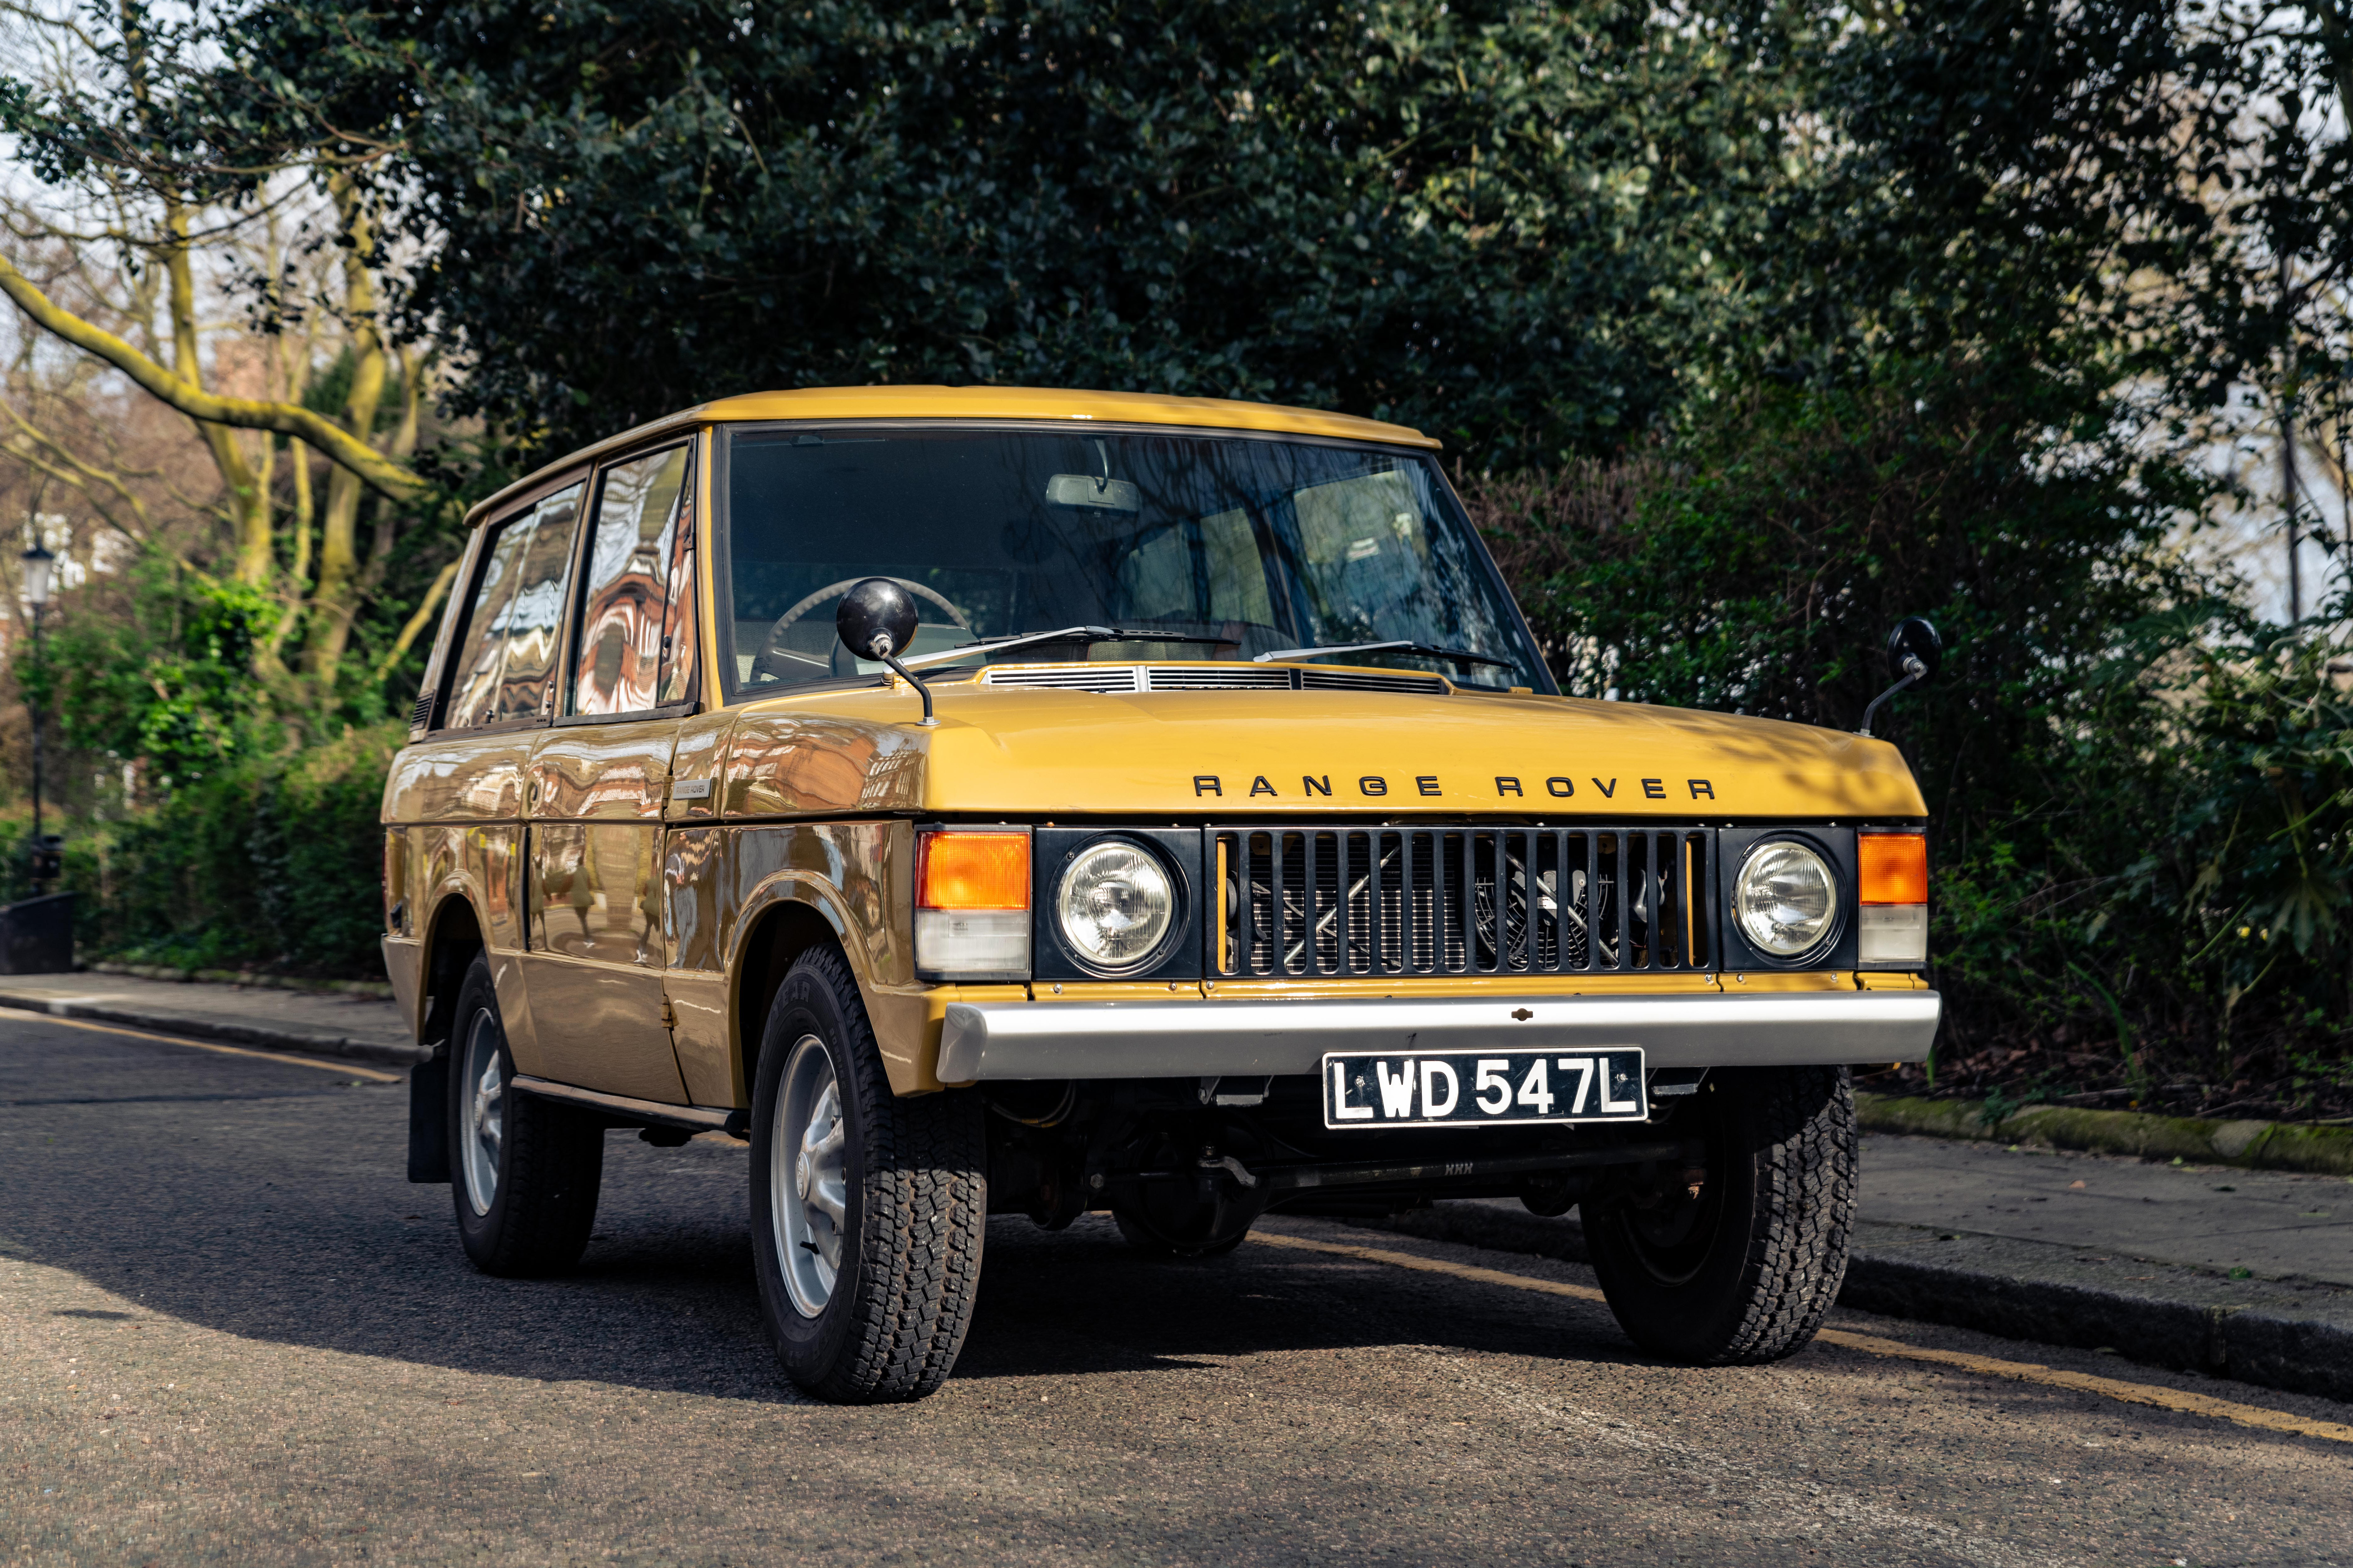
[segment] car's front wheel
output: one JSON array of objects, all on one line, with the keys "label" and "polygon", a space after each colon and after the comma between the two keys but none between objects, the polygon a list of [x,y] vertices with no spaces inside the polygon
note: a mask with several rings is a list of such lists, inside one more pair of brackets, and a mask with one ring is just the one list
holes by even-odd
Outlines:
[{"label": "car's front wheel", "polygon": [[986,1219],[985,1137],[976,1100],[955,1091],[900,1099],[892,1093],[856,983],[840,953],[827,948],[805,954],[790,970],[770,1009],[755,1071],[752,1128],[751,1200],[755,1272],[766,1322],[786,1373],[807,1392],[840,1404],[920,1398],[945,1381],[963,1345],[978,1281]]},{"label": "car's front wheel", "polygon": [[1858,1152],[1854,1105],[1848,1069],[1833,1066],[1717,1070],[1672,1125],[1704,1141],[1704,1164],[1683,1173],[1675,1184],[1606,1206],[1587,1205],[1584,1223],[1590,1258],[1614,1316],[1635,1343],[1655,1354],[1704,1364],[1757,1363],[1786,1357],[1810,1342],[1843,1282],[1854,1205]]}]

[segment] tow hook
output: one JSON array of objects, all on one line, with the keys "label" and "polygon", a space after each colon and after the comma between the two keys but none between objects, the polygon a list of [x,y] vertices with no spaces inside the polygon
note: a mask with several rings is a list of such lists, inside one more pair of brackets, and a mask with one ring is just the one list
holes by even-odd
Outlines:
[{"label": "tow hook", "polygon": [[1203,1171],[1224,1170],[1245,1190],[1258,1187],[1260,1179],[1237,1159],[1229,1154],[1219,1155],[1212,1150],[1205,1150],[1198,1164]]}]

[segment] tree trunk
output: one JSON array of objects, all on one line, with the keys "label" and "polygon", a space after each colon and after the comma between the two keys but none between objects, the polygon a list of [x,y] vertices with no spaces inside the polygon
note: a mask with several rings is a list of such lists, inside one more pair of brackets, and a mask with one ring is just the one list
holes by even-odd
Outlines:
[{"label": "tree trunk", "polygon": [[[303,668],[322,697],[333,689],[361,591],[356,531],[363,488],[356,475],[340,467],[331,476],[320,530],[317,581]],[[340,421],[355,440],[371,443],[387,379],[387,356],[376,319],[376,300],[366,264],[374,236],[358,194],[347,175],[332,176],[329,186],[343,222],[347,246],[344,258],[345,313],[353,336],[354,372]]]},{"label": "tree trunk", "polygon": [[[222,481],[233,532],[236,581],[248,585],[267,589],[272,574],[272,509],[266,474],[257,472],[238,446],[236,434],[227,426],[195,420]],[[172,335],[174,374],[189,387],[206,389],[199,350],[185,210],[172,202],[166,207],[167,243],[163,257],[167,281],[166,305]]]}]

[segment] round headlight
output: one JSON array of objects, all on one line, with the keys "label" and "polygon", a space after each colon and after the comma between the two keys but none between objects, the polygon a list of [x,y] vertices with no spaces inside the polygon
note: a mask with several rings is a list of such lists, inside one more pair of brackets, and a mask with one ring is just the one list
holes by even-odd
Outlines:
[{"label": "round headlight", "polygon": [[1134,845],[1114,841],[1096,845],[1077,855],[1062,874],[1054,901],[1060,931],[1075,956],[1091,967],[1113,972],[1140,966],[1150,959],[1170,929],[1176,914],[1176,894],[1169,874],[1154,856]]},{"label": "round headlight", "polygon": [[1837,886],[1831,869],[1820,855],[1801,844],[1780,840],[1762,846],[1740,868],[1735,889],[1736,917],[1742,933],[1754,947],[1775,957],[1793,958],[1818,945],[1830,930],[1838,911]]}]

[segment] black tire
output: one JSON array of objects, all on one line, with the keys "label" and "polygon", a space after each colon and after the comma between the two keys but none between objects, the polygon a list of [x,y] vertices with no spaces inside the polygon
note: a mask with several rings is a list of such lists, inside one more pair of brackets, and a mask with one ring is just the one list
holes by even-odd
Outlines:
[{"label": "black tire", "polygon": [[[598,1202],[604,1140],[602,1122],[573,1109],[512,1090],[515,1074],[487,957],[477,955],[460,984],[450,1048],[448,1155],[455,1211],[463,1247],[477,1268],[501,1277],[541,1277],[565,1272],[577,1263],[590,1238]],[[475,1133],[485,1122],[483,1105],[493,1106],[499,1121],[494,1152]],[[495,1093],[485,1082],[495,1068]]]},{"label": "black tire", "polygon": [[1588,1247],[1609,1304],[1625,1331],[1641,1349],[1663,1357],[1707,1365],[1754,1364],[1788,1356],[1810,1342],[1843,1282],[1855,1201],[1857,1132],[1850,1076],[1845,1068],[1793,1067],[1716,1071],[1672,1126],[1706,1140],[1706,1176],[1695,1198],[1680,1190],[1646,1208],[1624,1202],[1587,1215]]},{"label": "black tire", "polygon": [[[841,953],[826,947],[805,953],[789,971],[770,1008],[755,1071],[752,1127],[751,1203],[754,1265],[765,1320],[786,1374],[804,1391],[832,1403],[866,1404],[919,1399],[949,1376],[965,1339],[979,1278],[987,1214],[986,1149],[981,1102],[967,1091],[897,1098],[890,1087],[858,987]],[[807,1194],[831,1192],[839,1219],[819,1213]],[[821,1068],[834,1094],[830,1121],[810,1110],[823,1105]],[[825,1151],[818,1164],[802,1159],[808,1148]],[[821,1173],[839,1171],[829,1187]]]}]

